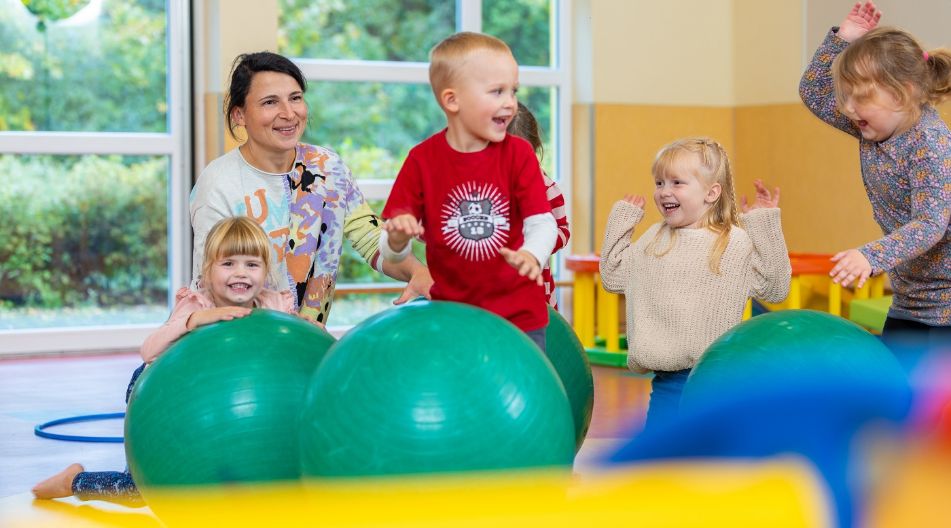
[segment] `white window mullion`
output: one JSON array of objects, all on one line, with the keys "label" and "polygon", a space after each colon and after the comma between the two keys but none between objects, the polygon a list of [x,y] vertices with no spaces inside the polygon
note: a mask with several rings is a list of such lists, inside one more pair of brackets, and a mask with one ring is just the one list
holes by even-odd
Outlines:
[{"label": "white window mullion", "polygon": [[357,180],[360,189],[367,200],[386,200],[388,197],[393,185],[394,180],[362,179]]},{"label": "white window mullion", "polygon": [[167,53],[169,68],[169,129],[171,133],[171,161],[169,170],[168,269],[169,284],[168,297],[170,307],[174,302],[175,291],[191,279],[191,236],[190,221],[187,214],[188,197],[192,184],[190,175],[191,157],[187,154],[192,146],[191,131],[191,97],[187,95],[192,84],[190,79],[191,63],[188,48],[191,12],[185,0],[171,0],[169,4],[168,43]]},{"label": "white window mullion", "polygon": [[149,133],[96,133],[74,132],[0,132],[0,154],[42,154],[65,155],[101,154],[146,155],[170,155],[175,149],[175,141],[171,134]]},{"label": "white window mullion", "polygon": [[482,0],[457,0],[457,31],[482,32]]},{"label": "white window mullion", "polygon": [[409,83],[423,83],[428,84],[428,63],[418,62],[401,62],[345,60],[309,59],[296,58],[295,62],[301,69],[307,80],[328,81],[394,82]]}]

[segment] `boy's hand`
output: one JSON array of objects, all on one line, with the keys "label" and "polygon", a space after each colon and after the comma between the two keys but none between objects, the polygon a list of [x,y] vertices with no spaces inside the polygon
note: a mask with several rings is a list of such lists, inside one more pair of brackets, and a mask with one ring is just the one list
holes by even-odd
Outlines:
[{"label": "boy's hand", "polygon": [[424,231],[423,227],[412,214],[401,214],[386,221],[382,228],[388,232],[388,241],[391,249],[396,252],[402,251],[412,238],[417,237],[422,235]]},{"label": "boy's hand", "polygon": [[869,0],[864,3],[856,3],[841,24],[837,33],[839,37],[849,42],[852,42],[877,26],[882,14],[877,8],[873,2]]},{"label": "boy's hand", "polygon": [[629,195],[624,195],[623,201],[643,209],[646,204],[645,198],[639,195]]},{"label": "boy's hand", "polygon": [[746,213],[752,210],[760,208],[777,208],[779,203],[780,190],[777,186],[772,193],[766,187],[761,180],[758,179],[753,182],[756,193],[754,202],[750,205],[745,194],[741,199],[741,212]]},{"label": "boy's hand", "polygon": [[541,287],[544,283],[540,265],[534,255],[524,250],[514,251],[508,248],[502,247],[500,252],[506,262],[518,270],[519,275],[534,281]]},{"label": "boy's hand", "polygon": [[871,265],[865,256],[859,251],[855,249],[850,249],[836,254],[830,259],[837,263],[830,272],[830,277],[832,277],[832,281],[845,287],[855,282],[857,287],[862,287],[873,271]]},{"label": "boy's hand", "polygon": [[190,331],[198,327],[221,321],[231,320],[249,315],[251,312],[251,308],[240,307],[236,306],[225,306],[200,310],[191,314],[186,322],[186,328]]}]

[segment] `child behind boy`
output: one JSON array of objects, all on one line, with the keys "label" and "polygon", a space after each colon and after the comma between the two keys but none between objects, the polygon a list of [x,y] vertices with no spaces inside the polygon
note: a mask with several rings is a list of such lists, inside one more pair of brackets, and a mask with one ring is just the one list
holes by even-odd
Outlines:
[{"label": "child behind boy", "polygon": [[411,237],[425,235],[427,263],[434,279],[432,299],[462,302],[478,306],[502,316],[527,333],[543,351],[548,316],[540,266],[550,257],[558,232],[546,195],[539,163],[528,141],[507,134],[507,127],[517,111],[518,66],[508,46],[499,39],[482,34],[463,32],[444,39],[431,51],[430,81],[436,98],[447,117],[447,128],[412,148],[396,180],[382,215],[387,220],[379,245],[385,259],[398,260],[409,253]]},{"label": "child behind boy", "polygon": [[[231,217],[220,220],[212,227],[205,241],[199,291],[182,288],[176,293],[176,301],[168,320],[147,338],[139,351],[145,363],[134,371],[126,391],[127,404],[135,382],[146,366],[156,360],[175,341],[195,328],[217,322],[240,318],[250,314],[252,308],[268,308],[296,315],[294,299],[289,290],[279,292],[264,288],[270,265],[270,240],[259,225],[249,217]],[[59,498],[74,495],[82,500],[107,500],[133,506],[143,506],[142,499],[129,471],[86,472],[82,465],[75,463],[34,486],[32,492],[39,499]]]},{"label": "child behind boy", "polygon": [[[557,183],[549,177],[543,170],[542,175],[546,190],[546,195],[558,228],[558,236],[552,253],[554,253],[565,247],[570,237],[569,222],[567,216],[565,198]],[[518,102],[516,115],[508,126],[508,133],[526,139],[532,146],[540,162],[543,158],[544,152],[539,126],[536,119],[532,113],[522,102]],[[550,306],[557,310],[557,300],[555,292],[555,281],[551,271],[550,262],[546,260],[543,264],[542,272],[546,297]]]}]

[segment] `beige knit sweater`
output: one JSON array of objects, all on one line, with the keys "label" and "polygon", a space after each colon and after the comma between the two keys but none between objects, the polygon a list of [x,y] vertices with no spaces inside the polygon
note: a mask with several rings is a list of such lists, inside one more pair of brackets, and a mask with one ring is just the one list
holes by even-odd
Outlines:
[{"label": "beige knit sweater", "polygon": [[[781,228],[779,208],[756,209],[740,216],[741,228],[732,228],[728,246],[722,256],[719,275],[712,273],[709,264],[709,254],[718,235],[708,229],[677,229],[673,247],[664,256],[658,257],[644,251],[663,224],[654,224],[636,242],[631,243],[632,232],[645,213],[643,209],[619,200],[610,213],[600,259],[600,274],[604,288],[610,292],[625,294],[629,369],[640,371],[647,370],[670,371],[692,368],[709,345],[741,320],[746,300],[751,296],[771,302],[781,302],[788,294],[791,276],[791,266]],[[655,247],[668,248],[670,236],[665,234]]]}]

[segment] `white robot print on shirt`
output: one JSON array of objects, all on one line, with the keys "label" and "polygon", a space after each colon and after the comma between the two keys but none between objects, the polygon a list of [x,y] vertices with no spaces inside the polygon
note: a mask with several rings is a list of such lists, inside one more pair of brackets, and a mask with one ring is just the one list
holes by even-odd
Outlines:
[{"label": "white robot print on shirt", "polygon": [[447,196],[442,208],[441,228],[447,245],[454,251],[468,260],[481,261],[494,257],[509,240],[509,202],[493,184],[468,182],[453,189]]}]

